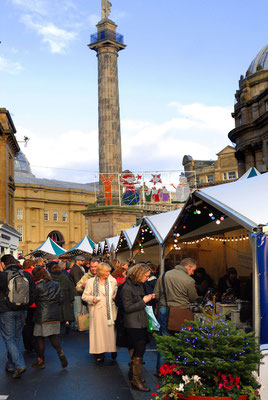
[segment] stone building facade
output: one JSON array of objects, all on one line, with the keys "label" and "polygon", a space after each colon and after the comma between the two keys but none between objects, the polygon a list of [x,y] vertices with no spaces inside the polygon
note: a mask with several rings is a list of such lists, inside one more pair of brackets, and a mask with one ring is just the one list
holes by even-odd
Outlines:
[{"label": "stone building facade", "polygon": [[239,81],[239,88],[236,92],[235,97],[237,102],[234,107],[234,112],[232,115],[235,120],[235,128],[229,132],[229,138],[235,145],[236,153],[236,157],[238,161],[238,170],[239,176],[243,175],[250,167],[256,167],[262,173],[268,171],[268,44],[260,51],[250,65],[244,78],[243,74]]},{"label": "stone building facade", "polygon": [[19,153],[19,146],[15,136],[16,132],[16,129],[9,112],[4,108],[0,108],[0,188],[1,186],[0,195],[0,254],[11,253],[16,256],[20,235],[14,228],[14,194],[15,190],[14,173],[14,157]]},{"label": "stone building facade", "polygon": [[199,188],[216,185],[229,182],[238,179],[238,168],[237,161],[235,157],[235,150],[232,146],[227,146],[216,155],[218,156],[217,160],[195,160],[189,155],[184,155],[182,164],[184,168],[185,174],[191,187],[195,187]]},{"label": "stone building facade", "polygon": [[68,250],[78,243],[88,232],[87,222],[84,216],[81,212],[85,210],[90,203],[94,203],[96,199],[94,184],[83,184],[47,179],[43,179],[37,178],[32,174],[29,162],[23,153],[19,153],[15,161],[15,181],[16,185],[15,198],[15,224],[16,228],[21,234],[19,245],[19,252],[25,255],[39,246],[46,240],[48,236],[65,249]]}]

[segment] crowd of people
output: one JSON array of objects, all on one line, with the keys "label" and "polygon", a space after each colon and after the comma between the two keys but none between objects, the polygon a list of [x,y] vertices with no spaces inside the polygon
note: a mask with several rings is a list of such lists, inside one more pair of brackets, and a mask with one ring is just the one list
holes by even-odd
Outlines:
[{"label": "crowd of people", "polygon": [[[167,312],[176,307],[176,323],[191,318],[190,304],[196,301],[198,296],[204,296],[214,285],[212,280],[203,268],[197,268],[195,259],[186,258],[178,265],[159,276],[159,266],[149,262],[136,264],[131,260],[123,262],[94,258],[87,260],[81,255],[76,256],[74,260],[63,261],[54,256],[48,256],[45,260],[40,258],[17,261],[12,255],[5,255],[1,258],[0,269],[0,331],[7,350],[6,371],[12,374],[12,378],[20,378],[26,369],[25,363],[19,344],[22,335],[25,351],[37,353],[37,360],[31,367],[42,369],[46,367],[45,358],[46,337],[57,353],[62,368],[67,367],[68,362],[60,343],[60,332],[67,334],[72,330],[78,330],[78,319],[82,312],[82,308],[86,306],[89,314],[89,353],[93,355],[97,364],[102,364],[108,352],[115,361],[119,347],[127,347],[130,356],[128,376],[132,387],[140,391],[149,391],[142,376],[143,358],[149,338],[149,322],[146,306],[151,305],[160,325],[159,335],[171,335],[180,330],[180,326],[170,327],[171,319]],[[219,283],[219,290],[223,293],[231,287],[239,298],[239,282],[235,268],[230,268]],[[155,376],[159,376],[161,359],[158,353]]]}]

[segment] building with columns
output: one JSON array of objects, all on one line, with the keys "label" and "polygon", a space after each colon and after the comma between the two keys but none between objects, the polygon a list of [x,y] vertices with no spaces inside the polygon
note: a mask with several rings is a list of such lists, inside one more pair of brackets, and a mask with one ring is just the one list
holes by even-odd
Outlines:
[{"label": "building with columns", "polygon": [[19,253],[26,255],[39,246],[49,237],[61,246],[68,250],[78,243],[88,232],[87,222],[84,216],[80,212],[86,210],[89,204],[95,202],[97,187],[92,183],[85,184],[48,179],[38,178],[32,173],[30,165],[25,155],[21,151],[15,160],[15,182],[16,186],[15,195],[15,223],[16,229],[21,233],[19,244]]},{"label": "building with columns", "polygon": [[0,251],[1,255],[8,253],[14,254],[16,257],[20,235],[14,228],[14,194],[15,190],[14,173],[14,159],[19,151],[19,146],[15,136],[16,132],[16,129],[10,115],[9,111],[4,108],[0,108],[0,189]]},{"label": "building with columns", "polygon": [[249,66],[245,78],[242,74],[239,81],[239,88],[235,93],[236,103],[234,107],[234,111],[232,115],[235,121],[235,128],[229,132],[229,138],[235,145],[239,176],[241,176],[251,167],[256,167],[261,173],[268,172],[268,45],[266,45],[257,55]]}]

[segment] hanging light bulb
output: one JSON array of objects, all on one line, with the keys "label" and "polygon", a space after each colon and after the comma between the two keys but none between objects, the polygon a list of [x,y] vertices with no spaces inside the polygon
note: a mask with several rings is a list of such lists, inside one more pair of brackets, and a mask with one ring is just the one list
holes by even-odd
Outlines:
[{"label": "hanging light bulb", "polygon": [[220,224],[221,222],[218,218],[216,221],[216,224]]},{"label": "hanging light bulb", "polygon": [[221,221],[224,221],[224,217],[222,215],[220,218]]},{"label": "hanging light bulb", "polygon": [[196,210],[196,212],[199,216],[201,214],[201,210]]},{"label": "hanging light bulb", "polygon": [[209,217],[213,217],[213,213],[211,211],[209,214]]}]

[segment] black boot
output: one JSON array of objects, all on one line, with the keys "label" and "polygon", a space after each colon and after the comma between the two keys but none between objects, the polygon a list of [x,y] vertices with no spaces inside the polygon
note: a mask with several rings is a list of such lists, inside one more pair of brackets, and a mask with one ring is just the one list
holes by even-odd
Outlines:
[{"label": "black boot", "polygon": [[133,379],[133,362],[131,358],[129,365],[130,369],[129,367],[128,376],[130,383]]},{"label": "black boot", "polygon": [[133,379],[131,380],[131,384],[133,387],[134,388],[140,391],[147,392],[151,391],[150,390],[150,388],[147,388],[143,383],[141,378],[142,366],[142,358],[137,357],[133,357],[132,361],[133,369]]},{"label": "black boot", "polygon": [[58,352],[58,356],[62,366],[62,368],[66,368],[68,364],[68,362],[65,355],[63,351],[61,350],[62,351]]}]

